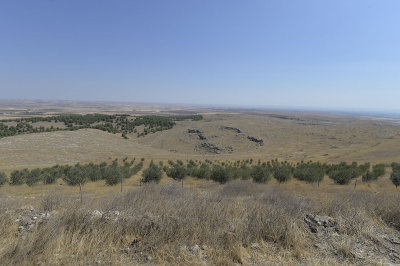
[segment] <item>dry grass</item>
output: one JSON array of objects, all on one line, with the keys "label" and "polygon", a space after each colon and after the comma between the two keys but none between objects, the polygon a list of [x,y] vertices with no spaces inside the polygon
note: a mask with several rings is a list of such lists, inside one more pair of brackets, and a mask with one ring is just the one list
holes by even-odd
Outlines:
[{"label": "dry grass", "polygon": [[[88,196],[82,204],[58,191],[53,191],[37,200],[38,209],[50,211],[50,218],[31,231],[20,235],[16,234],[18,227],[15,220],[19,212],[15,201],[3,199],[0,208],[0,260],[5,264],[29,264],[109,265],[154,263],[159,264],[197,265],[201,264],[232,265],[236,263],[251,264],[326,264],[364,264],[384,262],[394,262],[388,254],[380,254],[380,257],[360,257],[357,252],[357,242],[366,241],[361,247],[368,249],[371,242],[384,244],[383,236],[399,237],[398,231],[400,210],[398,193],[373,193],[343,189],[333,200],[320,201],[302,196],[297,196],[282,186],[264,186],[242,181],[219,185],[212,184],[206,189],[182,187],[178,184],[148,185],[132,189],[128,192],[109,194],[100,198]],[[303,219],[307,213],[332,216],[338,224],[335,232],[322,237],[311,233]],[[323,250],[314,250],[315,243],[324,246]],[[94,210],[99,210],[103,215],[93,215]],[[400,252],[399,248],[395,246],[395,252]]]}]

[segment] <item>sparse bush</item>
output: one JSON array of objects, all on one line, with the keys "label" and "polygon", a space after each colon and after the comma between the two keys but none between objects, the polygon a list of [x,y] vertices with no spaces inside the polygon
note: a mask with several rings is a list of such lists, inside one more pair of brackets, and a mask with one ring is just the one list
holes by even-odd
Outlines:
[{"label": "sparse bush", "polygon": [[52,191],[47,194],[41,199],[41,205],[43,210],[46,211],[52,211],[58,208],[64,203],[66,203],[65,197],[61,195],[60,195],[59,191]]}]

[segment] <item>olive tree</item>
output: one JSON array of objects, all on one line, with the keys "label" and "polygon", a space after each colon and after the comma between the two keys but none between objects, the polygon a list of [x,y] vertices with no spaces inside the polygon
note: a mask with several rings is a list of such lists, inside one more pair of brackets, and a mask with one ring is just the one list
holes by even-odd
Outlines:
[{"label": "olive tree", "polygon": [[87,176],[85,172],[83,167],[79,164],[76,165],[72,167],[69,167],[66,171],[65,175],[63,178],[65,182],[69,185],[74,186],[79,185],[80,191],[80,199],[82,203],[82,188],[83,184],[85,184],[87,180]]},{"label": "olive tree", "polygon": [[8,179],[5,173],[4,172],[0,172],[0,187],[8,182]]},{"label": "olive tree", "polygon": [[160,168],[152,161],[151,160],[149,167],[143,171],[142,176],[141,182],[147,183],[152,182],[160,183],[159,182],[162,177],[162,172]]}]

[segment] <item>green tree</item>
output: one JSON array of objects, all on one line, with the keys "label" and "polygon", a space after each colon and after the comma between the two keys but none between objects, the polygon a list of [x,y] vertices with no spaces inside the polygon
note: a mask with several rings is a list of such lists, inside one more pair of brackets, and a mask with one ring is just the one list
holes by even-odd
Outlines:
[{"label": "green tree", "polygon": [[377,180],[378,177],[374,174],[374,172],[367,171],[362,177],[362,181],[364,182],[368,182],[372,181]]},{"label": "green tree", "polygon": [[160,168],[152,161],[151,160],[149,167],[143,171],[141,181],[145,183],[154,182],[158,184],[162,177],[162,172]]},{"label": "green tree", "polygon": [[376,177],[377,178],[385,175],[386,174],[385,165],[383,164],[378,164],[373,166],[373,170],[372,171],[373,173]]},{"label": "green tree", "polygon": [[198,167],[192,175],[200,179],[210,179],[211,175],[211,171],[209,165],[205,163],[202,163],[199,168]]},{"label": "green tree", "polygon": [[390,177],[390,178],[392,182],[396,187],[397,188],[400,184],[400,165],[398,164],[392,164],[392,167],[393,171]]},{"label": "green tree", "polygon": [[106,171],[105,180],[106,184],[109,185],[115,185],[122,181],[123,175],[123,173],[120,167],[110,166],[111,167],[107,167]]},{"label": "green tree", "polygon": [[352,174],[351,170],[347,169],[339,169],[337,170],[331,171],[329,174],[329,176],[336,184],[345,185],[349,184],[352,178]]},{"label": "green tree", "polygon": [[274,177],[279,183],[286,182],[290,180],[292,175],[292,170],[290,166],[283,164],[279,165],[277,165],[274,170]]},{"label": "green tree", "polygon": [[166,172],[167,176],[172,178],[176,180],[181,180],[185,178],[187,174],[186,168],[182,165],[178,164],[174,164],[172,167],[168,168]]},{"label": "green tree", "polygon": [[61,176],[59,172],[54,169],[44,169],[41,171],[41,175],[40,178],[44,184],[52,184],[56,182],[59,176]]},{"label": "green tree", "polygon": [[310,183],[314,183],[317,182],[319,187],[319,183],[323,180],[325,173],[323,165],[319,163],[314,163],[308,162],[310,163],[301,163],[297,165],[293,173],[293,177],[299,180],[305,181]]},{"label": "green tree", "polygon": [[28,186],[32,186],[36,184],[38,182],[42,180],[41,177],[41,170],[38,168],[34,168],[36,169],[31,170],[27,176],[26,177],[26,183]]},{"label": "green tree", "polygon": [[268,169],[259,165],[257,165],[253,167],[250,174],[254,182],[259,183],[265,183],[269,181],[271,177],[271,174]]},{"label": "green tree", "polygon": [[16,170],[12,171],[12,172],[10,176],[10,184],[15,185],[20,185],[24,184],[29,173],[30,172],[26,169],[22,170]]},{"label": "green tree", "polygon": [[219,165],[215,165],[212,170],[210,177],[213,180],[220,183],[225,183],[232,179],[232,174],[228,169],[224,167]]},{"label": "green tree", "polygon": [[0,172],[0,187],[8,182],[8,179],[5,173],[4,172]]},{"label": "green tree", "polygon": [[81,203],[83,199],[82,194],[82,187],[87,181],[87,175],[86,175],[84,167],[82,167],[79,163],[72,167],[68,167],[66,170],[65,177],[64,175],[63,180],[69,185],[74,186],[79,185],[80,191],[80,197]]}]

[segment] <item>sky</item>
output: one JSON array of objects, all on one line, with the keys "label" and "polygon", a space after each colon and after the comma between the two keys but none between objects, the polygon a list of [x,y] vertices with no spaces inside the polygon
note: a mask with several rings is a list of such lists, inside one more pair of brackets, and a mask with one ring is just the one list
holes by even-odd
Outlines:
[{"label": "sky", "polygon": [[375,110],[400,111],[400,0],[333,0],[329,1],[313,0],[179,0],[0,0],[0,99],[50,99],[192,104],[348,110]]}]

